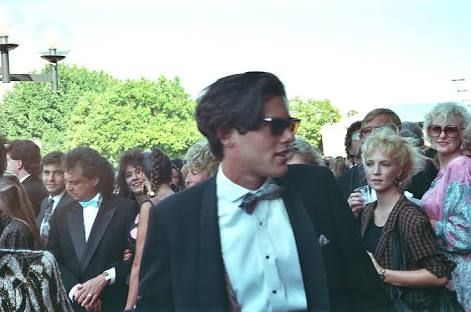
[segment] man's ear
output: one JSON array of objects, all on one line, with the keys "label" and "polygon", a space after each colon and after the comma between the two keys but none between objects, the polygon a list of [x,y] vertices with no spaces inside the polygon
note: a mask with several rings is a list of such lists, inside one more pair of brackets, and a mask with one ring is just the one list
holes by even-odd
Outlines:
[{"label": "man's ear", "polygon": [[22,161],[23,160],[16,160],[17,164],[16,162],[17,171],[18,170],[24,169],[24,165]]},{"label": "man's ear", "polygon": [[221,129],[217,130],[217,135],[219,140],[224,147],[231,147],[234,145],[235,141],[235,136],[237,132],[238,134],[237,130],[232,128],[233,129]]},{"label": "man's ear", "polygon": [[95,185],[93,186],[97,186],[100,181],[100,178],[98,177],[94,177],[91,179],[93,184]]}]

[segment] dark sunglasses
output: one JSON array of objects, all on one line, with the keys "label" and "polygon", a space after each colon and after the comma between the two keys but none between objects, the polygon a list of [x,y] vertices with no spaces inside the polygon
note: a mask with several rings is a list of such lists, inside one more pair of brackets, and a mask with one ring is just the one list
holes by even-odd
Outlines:
[{"label": "dark sunglasses", "polygon": [[361,138],[365,138],[370,134],[378,130],[385,128],[389,128],[393,130],[394,132],[398,133],[399,131],[398,127],[396,125],[392,124],[388,124],[386,125],[382,125],[374,127],[369,127],[361,128],[360,132],[360,136]]},{"label": "dark sunglasses", "polygon": [[459,134],[459,129],[461,129],[457,126],[452,125],[448,125],[444,127],[442,127],[438,125],[430,125],[428,128],[428,135],[435,138],[440,136],[443,131],[446,137],[454,138],[458,136]]},{"label": "dark sunglasses", "polygon": [[296,118],[289,118],[285,119],[281,118],[277,118],[267,117],[268,118],[263,118],[263,122],[267,122],[270,126],[272,135],[277,136],[279,136],[283,134],[286,128],[290,128],[288,129],[295,135],[299,127],[301,120]]}]

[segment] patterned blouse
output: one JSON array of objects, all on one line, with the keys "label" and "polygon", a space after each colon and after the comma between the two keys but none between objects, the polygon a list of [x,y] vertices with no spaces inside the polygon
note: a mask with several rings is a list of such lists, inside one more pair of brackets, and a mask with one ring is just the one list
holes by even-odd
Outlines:
[{"label": "patterned blouse", "polygon": [[424,195],[422,199],[422,207],[431,220],[437,221],[435,225],[435,233],[437,237],[440,248],[444,251],[448,258],[456,263],[457,267],[453,273],[449,287],[456,291],[458,300],[467,311],[471,311],[471,292],[469,288],[471,284],[471,158],[464,156],[459,156],[450,162],[447,167],[441,169],[430,188]]},{"label": "patterned blouse", "polygon": [[[387,269],[393,269],[393,258],[394,232],[398,230],[401,244],[401,270],[415,270],[424,268],[438,277],[446,277],[450,278],[455,264],[447,259],[439,250],[432,227],[426,215],[419,207],[404,196],[402,196],[392,210],[383,228],[378,244],[375,249],[374,256],[380,266]],[[405,302],[412,306],[416,303],[422,301],[433,293],[433,287],[401,287],[402,297]],[[366,207],[361,217],[361,236],[364,237],[367,228],[370,222],[374,222],[374,211],[378,202],[375,201]],[[391,298],[393,298],[393,287],[388,284],[384,285]]]}]

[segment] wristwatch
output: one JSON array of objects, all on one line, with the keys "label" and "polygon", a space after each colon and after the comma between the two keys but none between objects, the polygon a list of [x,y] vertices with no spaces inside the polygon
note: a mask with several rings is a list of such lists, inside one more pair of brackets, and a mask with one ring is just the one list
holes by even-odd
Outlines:
[{"label": "wristwatch", "polygon": [[382,281],[386,280],[385,279],[385,277],[386,269],[382,268],[379,270],[379,276]]},{"label": "wristwatch", "polygon": [[107,281],[107,284],[109,284],[112,278],[111,276],[108,272],[104,271],[102,274],[103,278]]}]

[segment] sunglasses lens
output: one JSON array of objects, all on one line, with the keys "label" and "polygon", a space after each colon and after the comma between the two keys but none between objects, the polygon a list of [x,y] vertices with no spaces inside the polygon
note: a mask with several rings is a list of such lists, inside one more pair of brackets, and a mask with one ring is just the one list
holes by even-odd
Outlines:
[{"label": "sunglasses lens", "polygon": [[286,120],[278,119],[273,119],[271,122],[271,130],[272,134],[278,136],[282,134],[288,125]]},{"label": "sunglasses lens", "polygon": [[453,138],[458,136],[458,127],[454,126],[446,126],[444,130],[446,136]]},{"label": "sunglasses lens", "polygon": [[440,136],[442,129],[440,126],[433,125],[428,128],[428,133],[430,137],[436,137]]}]

